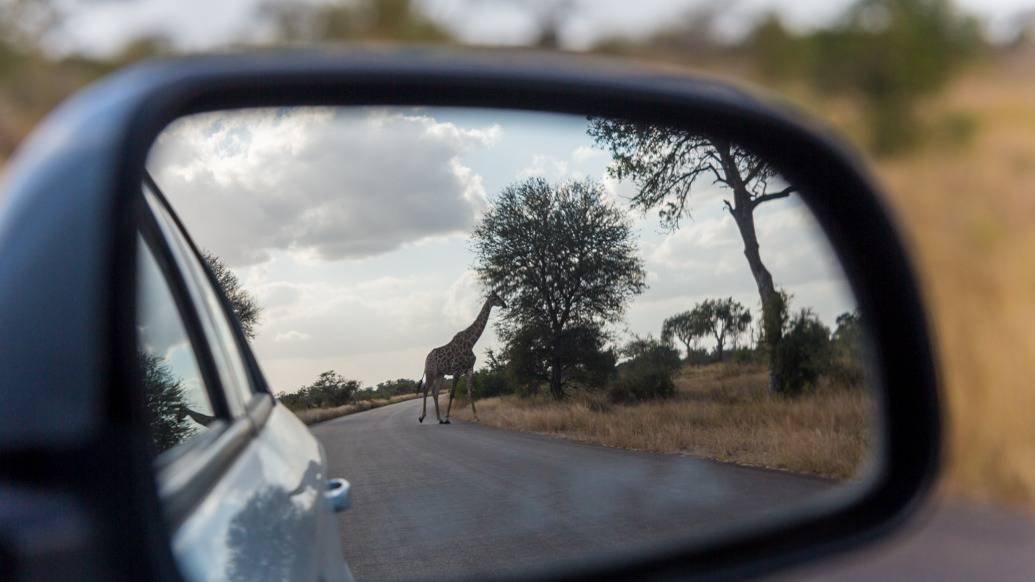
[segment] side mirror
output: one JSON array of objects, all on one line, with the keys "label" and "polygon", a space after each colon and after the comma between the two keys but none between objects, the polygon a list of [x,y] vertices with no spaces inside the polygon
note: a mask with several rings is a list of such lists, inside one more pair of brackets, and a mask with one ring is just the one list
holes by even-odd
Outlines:
[{"label": "side mirror", "polygon": [[[185,116],[305,107],[366,112],[387,109],[496,112],[563,117],[577,126],[577,134],[600,145],[614,179],[676,197],[643,205],[678,217],[684,210],[671,167],[652,173],[652,163],[678,153],[696,161],[699,184],[736,192],[744,199],[713,197],[715,215],[739,224],[738,250],[746,310],[761,309],[738,322],[756,324],[753,349],[771,386],[789,385],[762,339],[791,330],[793,316],[764,300],[779,297],[777,285],[759,276],[755,225],[745,226],[754,207],[794,194],[802,220],[786,232],[815,232],[864,320],[866,335],[866,405],[874,416],[864,462],[829,492],[782,508],[765,507],[716,527],[695,529],[688,521],[685,534],[645,548],[508,573],[565,578],[757,575],[850,548],[890,531],[922,501],[938,469],[940,432],[936,374],[925,311],[909,256],[879,192],[856,158],[825,131],[794,112],[724,83],[536,57],[511,59],[504,65],[481,58],[400,54],[346,55],[320,52],[209,57],[150,63],[117,74],[64,103],[27,142],[10,166],[0,227],[0,290],[0,368],[4,371],[0,434],[0,497],[23,499],[25,503],[0,505],[0,554],[25,573],[52,573],[74,568],[105,578],[175,578],[175,560],[153,475],[149,427],[136,366],[136,219],[142,209],[141,188],[160,134]],[[355,496],[356,507],[342,514],[344,527],[361,509],[363,482],[345,473],[352,483],[333,479],[322,493],[338,511]],[[532,303],[508,296],[507,317],[520,317]],[[637,384],[611,398],[620,406],[640,397]],[[407,430],[432,427],[408,417]],[[679,150],[695,139],[704,147]],[[159,171],[155,182],[169,191]],[[802,330],[815,322],[803,315]],[[712,311],[731,307],[710,303]]]}]

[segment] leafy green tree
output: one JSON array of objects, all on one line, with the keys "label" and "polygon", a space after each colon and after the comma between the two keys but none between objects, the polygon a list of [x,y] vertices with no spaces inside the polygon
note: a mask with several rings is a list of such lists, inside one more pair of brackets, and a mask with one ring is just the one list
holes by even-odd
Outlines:
[{"label": "leafy green tree", "polygon": [[245,336],[250,340],[254,339],[258,323],[261,315],[262,309],[255,297],[243,287],[235,273],[218,257],[210,252],[206,251],[202,253],[205,260],[214,273],[219,284],[227,298],[233,311],[240,323]]},{"label": "leafy green tree", "polygon": [[[744,245],[744,254],[756,285],[762,305],[763,317],[777,309],[779,298],[772,276],[762,259],[753,213],[760,205],[788,197],[795,192],[795,187],[786,184],[767,160],[722,137],[695,134],[675,127],[605,118],[590,118],[588,133],[597,143],[608,150],[613,158],[607,172],[617,180],[630,179],[639,189],[632,199],[632,206],[645,211],[658,207],[663,225],[675,230],[682,218],[689,215],[689,197],[699,183],[724,185],[730,192],[723,200],[726,209],[735,222]],[[777,375],[770,375],[770,388],[777,393],[780,389]],[[770,340],[776,342],[780,337],[771,334]]]},{"label": "leafy green tree", "polygon": [[477,274],[485,285],[498,291],[508,304],[499,326],[503,337],[511,347],[525,345],[529,355],[523,355],[521,350],[509,349],[512,360],[525,378],[545,377],[554,398],[562,399],[569,372],[587,363],[583,341],[599,338],[602,324],[619,320],[629,299],[645,289],[645,274],[630,224],[622,211],[606,202],[601,184],[588,180],[551,184],[540,178],[531,178],[504,188],[473,233]]}]

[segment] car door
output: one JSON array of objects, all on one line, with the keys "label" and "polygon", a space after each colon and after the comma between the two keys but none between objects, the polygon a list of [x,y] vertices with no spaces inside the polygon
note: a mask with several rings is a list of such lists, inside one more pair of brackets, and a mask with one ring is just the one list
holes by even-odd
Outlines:
[{"label": "car door", "polygon": [[151,183],[143,188],[148,210],[143,218],[139,276],[139,326],[146,375],[161,389],[148,390],[165,397],[152,415],[159,487],[173,541],[173,551],[183,575],[189,579],[277,580],[282,579],[349,579],[341,554],[341,539],[331,507],[325,496],[327,481],[325,456],[318,443],[292,413],[275,403],[242,336],[208,269],[157,188]]}]

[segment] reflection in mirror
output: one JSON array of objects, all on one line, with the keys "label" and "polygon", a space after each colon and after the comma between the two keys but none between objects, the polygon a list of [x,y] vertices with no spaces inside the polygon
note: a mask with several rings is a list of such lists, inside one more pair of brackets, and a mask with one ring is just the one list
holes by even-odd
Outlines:
[{"label": "reflection in mirror", "polygon": [[209,113],[181,119],[162,132],[150,155],[148,169],[199,245],[225,263],[261,309],[252,346],[280,401],[307,423],[348,415],[311,428],[329,454],[328,473],[352,482],[353,507],[340,516],[345,558],[358,579],[476,576],[510,573],[567,559],[631,553],[794,512],[849,490],[876,464],[877,410],[863,351],[866,323],[829,242],[795,188],[765,159],[724,136],[612,119],[486,109],[353,107],[263,109]]},{"label": "reflection in mirror", "polygon": [[203,432],[215,416],[198,366],[197,359],[166,278],[146,243],[139,241],[138,311],[139,363],[142,374],[145,406],[148,412],[152,439],[156,453],[163,453]]}]

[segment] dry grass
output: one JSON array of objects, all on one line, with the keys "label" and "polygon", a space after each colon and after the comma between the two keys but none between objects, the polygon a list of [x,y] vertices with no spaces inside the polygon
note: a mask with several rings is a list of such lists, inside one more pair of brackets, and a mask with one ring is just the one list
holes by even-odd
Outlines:
[{"label": "dry grass", "polygon": [[416,398],[414,394],[406,394],[384,399],[365,400],[337,407],[310,409],[298,411],[293,411],[302,422],[309,425],[360,412]]},{"label": "dry grass", "polygon": [[973,497],[1035,507],[1035,391],[1031,385],[1035,358],[1035,53],[997,61],[970,72],[948,91],[938,109],[968,114],[976,121],[977,132],[970,144],[959,147],[930,148],[914,156],[878,164],[878,173],[888,187],[893,204],[918,255],[917,263],[932,311],[948,411],[948,490]]},{"label": "dry grass", "polygon": [[[675,378],[678,392],[675,399],[624,406],[610,405],[602,395],[581,393],[560,404],[544,398],[523,399],[513,395],[477,401],[480,421],[489,425],[564,437],[608,446],[665,453],[682,453],[736,463],[844,479],[857,474],[872,448],[873,428],[872,404],[867,391],[826,388],[798,398],[775,398],[767,392],[767,374],[763,368],[719,364],[699,368],[687,367]],[[470,409],[459,405],[455,417],[470,420]]]}]

